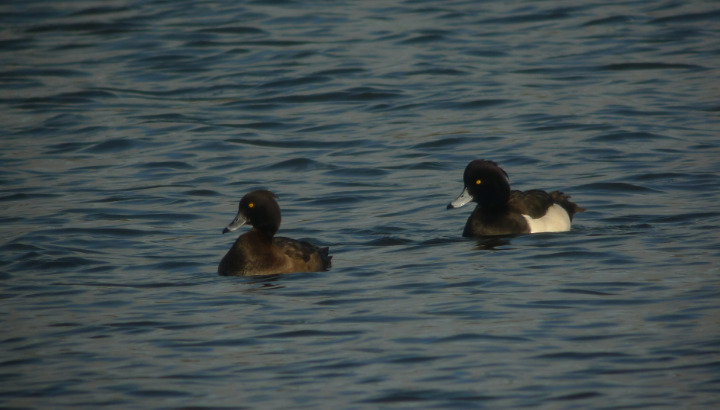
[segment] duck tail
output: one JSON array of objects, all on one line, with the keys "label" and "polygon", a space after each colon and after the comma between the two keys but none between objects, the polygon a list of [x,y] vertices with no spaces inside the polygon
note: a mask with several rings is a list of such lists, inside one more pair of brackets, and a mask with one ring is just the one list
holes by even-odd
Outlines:
[{"label": "duck tail", "polygon": [[318,252],[320,256],[323,266],[323,270],[328,270],[332,265],[331,261],[333,257],[329,255],[329,247],[323,247],[318,249]]},{"label": "duck tail", "polygon": [[581,207],[576,204],[570,200],[570,196],[559,191],[550,192],[554,202],[560,205],[565,209],[572,221],[574,215],[577,213],[586,211],[586,208]]}]

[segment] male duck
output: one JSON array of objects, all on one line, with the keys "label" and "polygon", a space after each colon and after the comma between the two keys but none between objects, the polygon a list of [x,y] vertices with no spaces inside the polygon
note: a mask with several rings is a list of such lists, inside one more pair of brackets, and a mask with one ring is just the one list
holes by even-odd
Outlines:
[{"label": "male duck", "polygon": [[474,160],[469,163],[464,172],[464,189],[460,196],[448,205],[447,209],[462,207],[472,201],[477,202],[477,206],[467,221],[463,233],[464,237],[520,234],[525,233],[558,232],[569,231],[574,214],[585,210],[569,200],[570,196],[558,191],[554,191],[550,193],[540,190],[519,191],[510,189],[507,173],[494,162],[487,160]]},{"label": "male duck", "polygon": [[280,209],[272,192],[265,190],[256,190],[247,194],[241,199],[237,216],[223,231],[223,233],[234,231],[246,223],[251,224],[253,228],[239,237],[221,261],[218,267],[218,274],[226,276],[234,275],[241,276],[280,274],[296,272],[310,272],[327,270],[331,265],[331,256],[328,256],[329,247],[320,248],[307,242],[281,237],[274,237],[280,225],[281,219]]}]

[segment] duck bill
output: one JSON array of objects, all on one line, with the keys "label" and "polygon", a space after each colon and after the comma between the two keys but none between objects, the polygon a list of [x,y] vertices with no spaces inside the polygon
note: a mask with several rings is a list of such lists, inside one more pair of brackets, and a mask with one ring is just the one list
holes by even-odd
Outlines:
[{"label": "duck bill", "polygon": [[231,232],[236,230],[247,223],[247,219],[240,211],[230,224],[225,227],[222,233],[225,234],[223,233]]},{"label": "duck bill", "polygon": [[453,201],[447,205],[447,209],[459,208],[471,202],[475,198],[469,194],[467,187],[465,187],[461,194]]}]

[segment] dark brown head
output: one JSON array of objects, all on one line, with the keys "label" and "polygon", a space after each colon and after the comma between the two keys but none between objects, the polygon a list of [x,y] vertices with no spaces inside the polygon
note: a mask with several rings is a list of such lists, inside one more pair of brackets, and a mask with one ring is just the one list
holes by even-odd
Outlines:
[{"label": "dark brown head", "polygon": [[280,209],[275,199],[276,195],[269,191],[265,190],[256,190],[247,194],[241,199],[237,216],[222,232],[225,233],[234,231],[246,223],[251,225],[257,230],[271,237],[276,233],[279,228],[281,221],[281,214]]}]

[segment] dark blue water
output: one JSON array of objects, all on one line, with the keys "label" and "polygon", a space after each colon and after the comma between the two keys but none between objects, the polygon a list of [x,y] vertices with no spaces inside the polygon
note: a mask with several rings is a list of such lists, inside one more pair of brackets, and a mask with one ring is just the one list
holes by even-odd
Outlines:
[{"label": "dark blue water", "polygon": [[[0,227],[0,406],[10,408],[387,408],[708,408],[720,406],[720,51],[720,5],[714,2],[406,1],[402,2],[258,1],[163,2],[24,1],[0,4]],[[589,211],[578,215],[571,232],[483,241],[460,237],[470,208],[446,211],[445,205],[460,193],[464,165],[476,158],[494,159],[505,168],[515,189],[561,189]],[[258,187],[276,191],[283,211],[282,234],[330,247],[334,266],[329,272],[256,278],[218,277],[215,267],[235,238],[221,234],[243,194]]]}]

